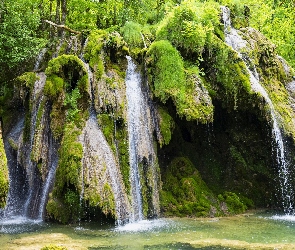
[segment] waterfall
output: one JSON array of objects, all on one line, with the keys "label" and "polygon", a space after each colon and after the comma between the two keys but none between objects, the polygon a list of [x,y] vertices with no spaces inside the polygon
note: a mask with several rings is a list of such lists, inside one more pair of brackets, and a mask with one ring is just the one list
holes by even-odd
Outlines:
[{"label": "waterfall", "polygon": [[9,217],[19,215],[22,211],[24,203],[23,198],[26,195],[27,191],[26,185],[26,181],[24,177],[24,171],[22,167],[18,163],[15,154],[16,147],[19,146],[18,142],[20,137],[21,137],[24,126],[24,115],[22,114],[10,131],[7,135],[5,141],[4,139],[5,150],[7,158],[7,162],[9,169],[9,190],[8,194],[6,207],[4,213],[4,217]]},{"label": "waterfall", "polygon": [[104,195],[102,190],[104,185],[109,184],[114,195],[115,209],[118,226],[129,220],[130,212],[130,207],[129,203],[123,182],[123,180],[118,162],[103,133],[98,124],[96,113],[94,106],[94,98],[92,89],[93,75],[88,64],[84,62],[84,65],[88,73],[88,79],[90,83],[89,90],[91,97],[90,116],[86,123],[86,125],[82,132],[81,136],[78,137],[83,146],[83,157],[82,162],[83,164],[81,172],[81,195],[80,199],[82,201],[85,190],[85,182],[89,184],[93,180],[97,182],[97,187],[102,197]]},{"label": "waterfall", "polygon": [[[30,99],[30,124],[25,127],[25,118],[23,113],[15,126],[7,133],[5,141],[5,148],[8,160],[9,176],[9,183],[10,183],[7,203],[4,216],[7,218],[18,216],[42,220],[49,191],[52,187],[54,177],[58,159],[57,154],[58,147],[52,136],[50,129],[50,114],[49,116],[50,107],[47,103],[43,93],[46,77],[44,73],[37,73],[38,80],[35,82]],[[25,130],[29,131],[29,135],[27,139],[24,138]],[[43,168],[38,170],[37,164]],[[44,174],[42,179],[40,171]]]},{"label": "waterfall", "polygon": [[[259,76],[255,67],[250,58],[246,55],[242,53],[249,43],[239,35],[237,30],[232,27],[231,22],[230,16],[230,12],[229,8],[222,6],[221,8],[223,16],[225,39],[226,44],[231,47],[236,51],[241,59],[245,62],[247,70],[249,74],[251,86],[252,90],[262,96],[267,104],[270,110],[271,119],[272,125],[272,134],[275,141],[276,147],[275,147],[277,163],[279,167],[280,193],[282,200],[283,204],[284,212],[288,214],[292,213],[294,210],[293,192],[289,178],[289,170],[288,161],[286,160],[285,153],[283,138],[278,122],[277,114],[274,106],[268,94],[264,88],[260,83]],[[251,70],[249,67],[250,62],[252,65]]]},{"label": "waterfall", "polygon": [[28,216],[29,211],[32,200],[36,198],[37,197],[32,194],[36,191],[34,187],[36,181],[35,178],[36,178],[35,171],[36,167],[36,163],[32,162],[31,155],[33,148],[36,130],[37,116],[37,114],[44,97],[42,93],[45,84],[46,78],[45,74],[43,73],[38,73],[37,75],[40,79],[35,82],[34,87],[32,94],[32,101],[31,99],[32,106],[31,119],[30,136],[29,145],[28,147],[25,143],[23,148],[22,151],[25,152],[25,156],[26,154],[26,159],[24,163],[27,173],[28,182],[29,186],[29,194],[25,202],[23,216]]},{"label": "waterfall", "polygon": [[142,90],[142,81],[140,73],[136,71],[136,67],[131,58],[127,55],[128,64],[125,81],[126,85],[127,109],[128,125],[129,147],[130,176],[132,203],[132,221],[138,221],[144,219],[143,208],[142,192],[141,188],[144,183],[140,182],[147,181],[148,176],[144,176],[145,180],[139,176],[146,174],[144,169],[140,169],[140,163],[144,165],[146,162],[147,168],[148,167],[153,179],[153,183],[148,184],[153,191],[152,200],[153,207],[152,216],[156,216],[159,210],[158,203],[159,196],[158,195],[156,165],[156,155],[154,151],[153,144],[151,117],[147,99]]}]

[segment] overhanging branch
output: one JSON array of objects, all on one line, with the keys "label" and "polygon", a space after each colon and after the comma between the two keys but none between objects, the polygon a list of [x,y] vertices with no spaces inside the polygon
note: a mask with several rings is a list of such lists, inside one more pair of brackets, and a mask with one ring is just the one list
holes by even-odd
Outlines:
[{"label": "overhanging branch", "polygon": [[43,21],[57,28],[63,29],[75,34],[81,34],[81,32],[74,30],[64,25],[60,25],[48,20],[45,20]]}]

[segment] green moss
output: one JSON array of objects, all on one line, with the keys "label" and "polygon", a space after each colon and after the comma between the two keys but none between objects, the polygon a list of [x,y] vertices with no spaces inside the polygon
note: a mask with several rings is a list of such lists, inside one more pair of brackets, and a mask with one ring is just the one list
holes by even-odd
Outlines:
[{"label": "green moss", "polygon": [[56,182],[58,190],[56,190],[57,194],[65,188],[71,185],[78,187],[78,180],[79,174],[81,167],[81,162],[83,154],[83,150],[81,142],[77,142],[77,138],[81,133],[79,129],[77,129],[73,123],[71,123],[66,125],[64,132],[64,134],[59,151],[59,166],[56,173]]},{"label": "green moss", "polygon": [[165,19],[161,22],[157,31],[157,40],[169,40],[176,48],[180,50],[183,56],[190,57],[195,57],[196,59],[201,55],[206,43],[210,42],[215,26],[218,26],[219,22],[219,15],[220,9],[219,4],[212,1],[202,3],[185,1],[181,4],[173,8],[171,12],[167,14]]},{"label": "green moss", "polygon": [[206,61],[204,61],[205,71],[206,83],[210,85],[207,89],[210,89],[211,97],[222,100],[224,106],[230,107],[236,110],[240,105],[242,109],[249,98],[250,99],[253,94],[251,90],[251,86],[249,78],[248,72],[244,63],[238,56],[236,52],[235,52],[218,38],[213,36],[211,43],[207,48],[208,57]]},{"label": "green moss", "polygon": [[53,197],[52,192],[49,196],[49,198],[46,208],[49,218],[59,222],[63,224],[69,223],[71,220],[70,208],[66,207],[66,206],[62,200]]},{"label": "green moss", "polygon": [[134,47],[143,48],[144,46],[144,44],[141,31],[142,31],[142,26],[138,23],[137,23],[130,21],[131,22],[126,22],[124,26],[121,28],[121,32],[125,41],[126,41],[130,48],[136,48]]},{"label": "green moss", "polygon": [[4,148],[4,146],[2,138],[2,133],[0,130],[0,208],[4,208],[6,204],[6,200],[7,198],[9,185],[8,172],[7,160]]},{"label": "green moss", "polygon": [[127,125],[123,122],[120,126],[117,121],[116,139],[118,147],[119,153],[119,159],[120,167],[123,178],[124,185],[126,189],[126,192],[129,193],[130,189],[130,178],[129,159],[129,151],[128,136]]},{"label": "green moss", "polygon": [[[33,142],[33,147],[31,152],[31,156],[30,156],[32,161],[38,162],[41,157],[42,145],[40,145],[41,140],[40,139],[41,134],[43,129],[44,124],[42,122],[42,118],[44,114],[45,102],[45,100],[43,99],[40,104],[39,108],[37,112],[36,122],[35,129],[34,137]],[[42,172],[41,170],[42,164],[39,164],[37,165],[40,171],[41,172]]]},{"label": "green moss", "polygon": [[186,84],[185,89],[186,87],[185,93],[182,93],[176,102],[176,106],[177,106],[179,110],[178,112],[184,116],[185,116],[187,120],[196,120],[202,123],[207,123],[213,121],[213,115],[214,107],[210,96],[199,74],[199,70],[196,66],[186,71]]},{"label": "green moss", "polygon": [[88,61],[91,68],[93,69],[96,79],[100,79],[102,76],[104,72],[104,66],[102,53],[104,45],[104,42],[106,38],[107,34],[105,31],[101,30],[93,30],[88,37],[87,45],[86,46],[84,50],[84,58]]},{"label": "green moss", "polygon": [[44,90],[46,94],[52,97],[56,97],[65,87],[68,92],[74,89],[77,85],[81,93],[81,94],[88,93],[89,89],[88,75],[87,71],[84,66],[83,62],[76,56],[72,55],[62,55],[49,61],[48,66],[45,72],[48,78],[45,85]]},{"label": "green moss", "polygon": [[145,157],[143,157],[138,163],[138,167],[140,179],[141,187],[141,192],[143,211],[143,215],[147,218],[153,218],[155,215],[155,211],[154,196],[159,194],[154,193],[156,187],[159,185],[160,181],[160,172],[158,164],[157,159],[153,160],[151,155],[149,160]]},{"label": "green moss", "polygon": [[247,208],[246,204],[244,204],[236,194],[232,192],[224,192],[223,194],[218,196],[218,199],[221,201],[226,203],[228,210],[229,213],[234,214],[241,213],[245,212]]},{"label": "green moss", "polygon": [[160,118],[159,127],[160,125],[160,131],[162,136],[162,140],[160,141],[159,142],[161,147],[164,145],[168,145],[171,139],[174,128],[174,124],[175,125],[172,117],[171,117],[166,109],[160,107],[158,110]]},{"label": "green moss", "polygon": [[108,183],[106,183],[103,188],[103,194],[100,201],[100,208],[101,208],[103,213],[107,215],[107,214],[111,214],[114,218],[116,216],[115,207],[115,200],[114,195],[110,186]]},{"label": "green moss", "polygon": [[41,250],[67,250],[67,248],[66,247],[54,245],[50,244],[50,245],[45,246],[40,249]]},{"label": "green moss", "polygon": [[107,140],[110,145],[114,144],[114,134],[115,128],[114,123],[114,119],[111,115],[107,114],[98,114],[97,117],[99,126],[100,126]]},{"label": "green moss", "polygon": [[13,150],[17,151],[18,150],[18,146],[16,142],[11,138],[9,138],[8,141],[9,144]]},{"label": "green moss", "polygon": [[230,3],[229,2],[228,6],[231,11],[230,15],[232,22],[233,27],[237,29],[241,29],[240,28],[249,26],[249,22],[250,10],[247,6],[242,4],[237,1],[234,1]]},{"label": "green moss", "polygon": [[97,114],[98,123],[102,130],[107,141],[111,147],[115,155],[119,155],[119,160],[121,172],[123,177],[123,181],[127,192],[129,192],[130,188],[129,173],[129,160],[128,137],[127,126],[124,120],[119,118],[116,120],[113,115],[107,114]]},{"label": "green moss", "polygon": [[30,137],[31,116],[31,111],[32,103],[29,101],[28,96],[32,95],[32,91],[35,83],[39,78],[34,72],[27,72],[16,78],[15,84],[16,82],[17,91],[19,92],[19,96],[16,98],[20,98],[20,100],[27,110],[26,115],[25,113],[24,136],[23,134],[24,141],[28,141]]},{"label": "green moss", "polygon": [[90,88],[88,78],[88,73],[84,66],[83,62],[76,56],[70,55],[63,55],[49,61],[46,71],[47,79],[44,88],[44,92],[52,102],[52,108],[50,116],[51,118],[51,123],[50,125],[55,138],[61,138],[63,131],[65,122],[74,122],[75,125],[80,128],[83,126],[83,121],[88,117],[89,97],[90,93],[89,92]]},{"label": "green moss", "polygon": [[24,86],[29,89],[32,89],[36,81],[39,79],[37,75],[35,74],[37,73],[31,72],[25,72],[25,73],[18,77],[17,80]]},{"label": "green moss", "polygon": [[63,79],[54,74],[51,75],[46,78],[46,83],[44,87],[44,94],[53,98],[55,98],[63,91],[65,87],[65,83]]},{"label": "green moss", "polygon": [[111,63],[117,63],[122,59],[126,60],[125,59],[125,56],[129,54],[129,50],[127,45],[122,36],[117,32],[112,32],[107,35],[105,42],[105,48],[104,48]]},{"label": "green moss", "polygon": [[56,138],[61,138],[63,134],[65,122],[66,120],[66,110],[64,105],[63,105],[65,97],[65,95],[63,92],[62,94],[58,96],[58,98],[54,101],[50,115],[51,120],[50,125],[53,135]]},{"label": "green moss", "polygon": [[169,165],[167,171],[163,175],[163,189],[160,194],[161,208],[165,215],[189,216],[209,216],[210,212],[211,206],[216,206],[218,205],[214,196],[202,179],[199,173],[188,159],[183,157],[178,157],[173,160]]},{"label": "green moss", "polygon": [[149,49],[147,54],[148,58],[147,59],[151,81],[153,84],[153,89],[154,95],[160,99],[164,104],[168,99],[170,97],[176,99],[180,92],[184,92],[185,80],[185,74],[184,69],[183,62],[181,57],[175,48],[167,41],[157,41],[152,44]]},{"label": "green moss", "polygon": [[66,114],[66,118],[67,122],[73,122],[80,127],[82,126],[79,126],[81,121],[82,121],[81,112],[81,111],[78,107],[78,100],[82,97],[78,88],[76,88],[70,93],[66,93],[66,96],[63,104],[65,107],[67,111]]},{"label": "green moss", "polygon": [[68,123],[65,128],[63,137],[59,151],[59,158],[58,167],[56,172],[56,176],[55,183],[52,195],[47,205],[47,211],[50,217],[63,223],[77,220],[79,213],[80,209],[79,196],[79,174],[82,166],[82,162],[83,150],[81,143],[77,142],[77,138],[81,132],[73,123]]},{"label": "green moss", "polygon": [[[199,92],[197,92],[197,86],[202,85],[198,70],[190,70],[185,73],[183,61],[181,57],[175,48],[167,41],[157,41],[151,45],[147,53],[147,64],[149,68],[149,73],[150,81],[153,85],[153,92],[155,96],[159,98],[161,102],[165,103],[170,97],[173,101],[179,116],[184,116],[188,120],[199,120],[202,124],[212,120],[213,110],[213,106],[210,98],[206,91],[202,91],[201,88],[198,88]],[[206,99],[197,98],[198,95],[202,97],[206,95]],[[207,102],[203,100],[208,99]]]}]

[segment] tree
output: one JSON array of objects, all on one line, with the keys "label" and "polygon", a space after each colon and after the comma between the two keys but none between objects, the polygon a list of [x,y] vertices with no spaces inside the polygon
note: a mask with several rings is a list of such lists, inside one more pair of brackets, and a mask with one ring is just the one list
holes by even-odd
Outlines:
[{"label": "tree", "polygon": [[7,78],[8,72],[13,72],[18,73],[16,69],[19,64],[36,56],[40,50],[46,43],[46,39],[39,37],[38,32],[41,22],[41,18],[38,6],[40,1],[28,0],[19,0],[17,1],[2,1],[0,7],[1,8],[0,13],[0,75],[1,81]]}]

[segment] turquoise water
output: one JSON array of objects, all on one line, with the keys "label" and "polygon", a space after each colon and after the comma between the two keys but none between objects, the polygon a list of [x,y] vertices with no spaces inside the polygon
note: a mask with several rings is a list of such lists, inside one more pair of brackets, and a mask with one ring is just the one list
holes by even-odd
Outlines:
[{"label": "turquoise water", "polygon": [[173,218],[144,221],[119,227],[110,224],[90,223],[85,223],[78,225],[67,226],[35,221],[29,221],[22,218],[16,218],[12,221],[2,221],[0,224],[0,249],[41,249],[42,247],[50,245],[63,246],[69,249],[88,249],[92,250],[101,249],[295,249],[295,217],[290,216],[286,217],[279,216],[275,217],[270,214],[257,213],[255,214],[248,214],[230,217],[216,218]]}]

